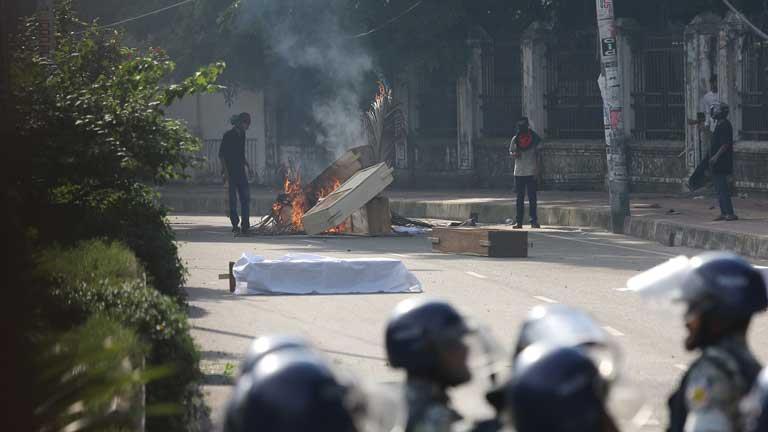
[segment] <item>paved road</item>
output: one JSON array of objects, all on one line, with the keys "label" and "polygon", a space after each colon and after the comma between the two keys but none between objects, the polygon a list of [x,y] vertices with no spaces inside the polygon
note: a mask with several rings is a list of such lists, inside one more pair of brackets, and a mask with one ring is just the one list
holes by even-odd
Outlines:
[{"label": "paved road", "polygon": [[[650,399],[650,409],[634,419],[643,421],[643,430],[661,430],[666,418],[665,399],[691,358],[682,348],[683,330],[681,317],[668,310],[659,310],[621,289],[628,278],[675,255],[699,253],[690,249],[665,247],[653,243],[605,233],[565,228],[552,228],[531,232],[532,248],[528,259],[493,259],[432,253],[425,237],[355,238],[284,237],[280,238],[232,238],[226,218],[207,216],[173,216],[172,223],[177,232],[181,253],[190,271],[188,286],[193,333],[203,352],[204,368],[208,374],[207,391],[215,420],[219,419],[221,407],[229,394],[228,377],[252,338],[265,333],[288,332],[301,334],[311,339],[339,365],[367,378],[380,382],[398,381],[402,376],[386,367],[382,341],[385,321],[394,304],[411,295],[389,294],[384,295],[282,296],[235,297],[228,293],[226,281],[218,280],[217,275],[226,271],[226,263],[248,250],[272,258],[291,252],[317,253],[337,257],[360,257],[377,256],[400,258],[423,283],[425,295],[443,298],[455,303],[464,312],[489,325],[499,340],[509,347],[516,338],[520,321],[533,305],[549,303],[562,303],[587,309],[616,338],[624,353],[624,381]],[[768,341],[768,319],[762,316],[754,324],[749,338],[761,359],[768,360],[768,343],[757,341]],[[480,401],[465,392],[457,395],[459,407],[475,415],[481,415],[485,409]],[[632,416],[622,413],[623,420],[629,421]]]}]

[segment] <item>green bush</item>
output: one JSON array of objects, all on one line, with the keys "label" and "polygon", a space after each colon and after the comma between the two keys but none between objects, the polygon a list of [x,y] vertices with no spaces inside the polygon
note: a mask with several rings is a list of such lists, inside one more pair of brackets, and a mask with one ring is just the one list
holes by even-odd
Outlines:
[{"label": "green bush", "polygon": [[42,336],[36,341],[35,374],[32,385],[36,387],[36,420],[40,430],[65,430],[76,422],[80,431],[94,430],[133,430],[143,414],[136,395],[142,384],[164,373],[161,369],[142,370],[143,359],[146,353],[144,345],[132,330],[127,329],[113,320],[100,316],[94,316],[82,325],[61,334]]},{"label": "green bush", "polygon": [[78,187],[57,190],[52,194],[50,207],[45,216],[45,222],[38,223],[40,240],[44,244],[57,243],[70,247],[84,239],[102,238],[119,241],[128,246],[133,252],[146,272],[149,285],[166,295],[171,296],[180,304],[184,303],[186,296],[183,288],[185,281],[186,271],[179,257],[174,234],[166,218],[166,210],[158,203],[152,190],[142,185],[138,185],[128,190],[94,190]]},{"label": "green bush", "polygon": [[[40,263],[41,276],[54,282],[40,315],[50,321],[53,326],[69,326],[82,323],[93,315],[104,315],[134,330],[150,347],[147,359],[148,365],[169,366],[173,371],[173,375],[150,383],[147,387],[147,405],[161,406],[169,403],[176,404],[165,416],[149,417],[147,423],[149,430],[168,431],[192,431],[199,419],[206,411],[197,385],[202,377],[199,367],[199,355],[190,334],[186,314],[182,307],[173,300],[147,285],[143,277],[128,278],[126,271],[120,270],[131,253],[123,244],[97,241],[85,241],[70,249],[55,248],[39,254],[40,259],[48,259],[54,262]],[[82,258],[96,262],[102,267],[90,269],[82,267]]]},{"label": "green bush", "polygon": [[97,282],[105,280],[112,284],[121,284],[134,281],[143,277],[143,273],[134,254],[125,248],[99,240],[88,240],[80,243],[77,248],[67,249],[57,246],[45,250],[38,257],[38,270],[44,275],[56,275],[68,286],[80,284],[92,285]]}]

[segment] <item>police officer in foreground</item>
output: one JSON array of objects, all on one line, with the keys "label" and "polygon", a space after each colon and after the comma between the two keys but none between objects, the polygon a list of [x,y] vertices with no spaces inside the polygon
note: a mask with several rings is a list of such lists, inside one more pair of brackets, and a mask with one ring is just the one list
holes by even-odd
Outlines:
[{"label": "police officer in foreground", "polygon": [[[512,360],[513,371],[517,368],[518,358],[523,351],[530,346],[537,344],[541,346],[575,348],[580,350],[586,355],[591,358],[595,366],[601,374],[603,381],[609,384],[617,379],[620,359],[620,352],[612,337],[587,313],[579,309],[561,304],[540,305],[533,308],[522,323]],[[503,411],[505,404],[504,399],[506,391],[506,384],[497,387],[488,392],[486,398],[491,405],[495,407],[499,414]]]},{"label": "police officer in foreground", "polygon": [[617,430],[615,423],[606,406],[609,383],[605,381],[594,362],[583,349],[571,347],[553,347],[542,344],[535,344],[524,349],[518,357],[513,376],[505,388],[505,405],[507,417],[517,432],[608,432]]},{"label": "police officer in foreground", "polygon": [[398,304],[388,322],[385,335],[385,339],[388,361],[393,368],[404,369],[406,373],[405,396],[408,409],[407,432],[439,432],[456,430],[463,417],[452,408],[447,389],[468,383],[473,376],[470,368],[471,358],[478,358],[478,366],[491,366],[498,352],[492,342],[478,329],[470,325],[453,306],[444,301],[424,299],[408,299]]},{"label": "police officer in foreground", "polygon": [[[227,406],[224,432],[363,432],[398,431],[397,410],[376,401],[372,401],[357,383],[333,370],[326,360],[316,353],[307,349],[287,349],[272,352],[265,355],[247,372],[238,378],[233,395]],[[387,408],[388,417],[372,415],[377,408]]]},{"label": "police officer in foreground", "polygon": [[273,352],[296,349],[303,350],[312,350],[312,346],[310,342],[300,336],[285,334],[273,334],[259,337],[253,340],[246,353],[244,359],[241,364],[240,371],[241,376],[250,372],[263,357]]},{"label": "police officer in foreground", "polygon": [[753,315],[766,309],[768,301],[765,282],[760,272],[743,259],[732,253],[704,253],[691,259],[679,257],[632,278],[628,283],[629,288],[652,297],[665,297],[671,300],[680,300],[686,305],[685,322],[688,333],[684,345],[688,351],[698,350],[700,355],[691,365],[683,377],[678,388],[669,399],[670,419],[668,430],[674,432],[682,431],[691,432],[714,431],[724,432],[740,430],[739,402],[752,386],[761,368],[747,345],[746,336]]},{"label": "police officer in foreground", "polygon": [[759,376],[750,394],[743,400],[741,404],[744,428],[744,432],[768,432],[768,368],[764,368]]}]

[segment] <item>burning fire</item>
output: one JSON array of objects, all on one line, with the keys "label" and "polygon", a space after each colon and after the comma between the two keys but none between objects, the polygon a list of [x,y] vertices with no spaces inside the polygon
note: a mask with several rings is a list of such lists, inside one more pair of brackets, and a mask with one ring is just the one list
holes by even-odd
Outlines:
[{"label": "burning fire", "polygon": [[[299,169],[289,169],[286,173],[282,193],[278,199],[272,206],[273,215],[279,224],[292,226],[294,232],[299,232],[304,230],[302,220],[303,216],[309,209],[341,186],[341,182],[334,178],[318,189],[314,191],[307,191],[302,183],[301,173]],[[327,230],[327,233],[340,233],[346,231],[346,224],[342,224],[338,226]]]}]

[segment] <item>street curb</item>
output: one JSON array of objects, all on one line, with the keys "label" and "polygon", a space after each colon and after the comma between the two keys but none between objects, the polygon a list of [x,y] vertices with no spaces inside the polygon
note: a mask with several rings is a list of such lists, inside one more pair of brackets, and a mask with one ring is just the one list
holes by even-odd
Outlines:
[{"label": "street curb", "polygon": [[[625,222],[624,232],[629,236],[657,242],[667,246],[678,246],[710,250],[729,250],[739,254],[756,258],[768,258],[768,236],[723,231],[646,217],[629,217]],[[404,217],[458,220],[467,220],[471,213],[478,213],[479,220],[484,223],[503,223],[514,215],[514,203],[510,200],[489,201],[485,200],[424,200],[397,198],[390,198],[391,209]],[[610,214],[608,208],[580,207],[539,204],[538,209],[539,222],[543,225],[598,228],[604,230],[610,230]],[[162,197],[160,201],[177,213],[204,213],[226,215],[226,199],[219,195],[206,194],[194,195],[170,194]],[[274,200],[263,197],[256,197],[251,200],[251,215],[268,214]]]}]

